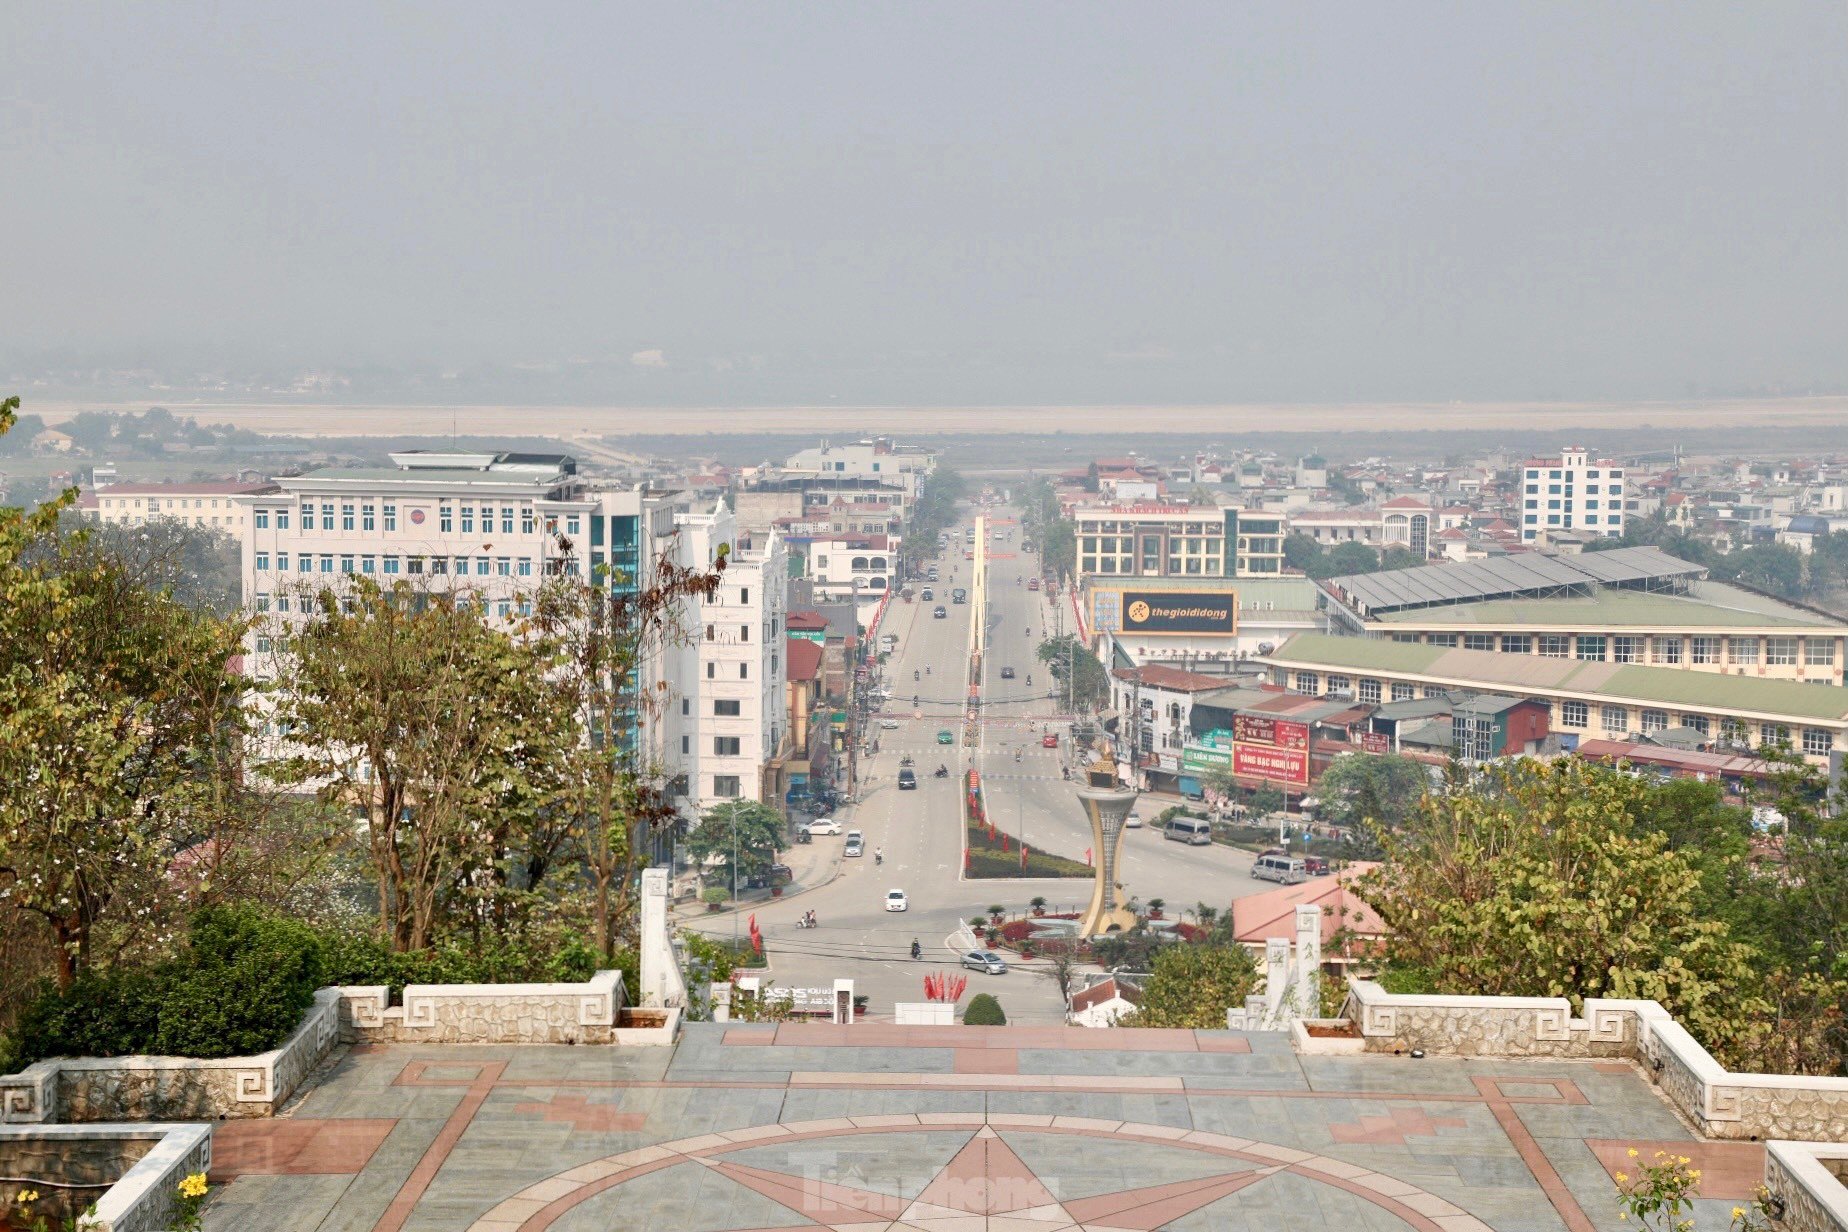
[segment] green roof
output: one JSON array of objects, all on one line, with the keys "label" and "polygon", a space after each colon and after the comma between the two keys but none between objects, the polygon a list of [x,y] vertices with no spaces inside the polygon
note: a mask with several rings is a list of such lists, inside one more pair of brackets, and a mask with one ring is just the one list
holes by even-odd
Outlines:
[{"label": "green roof", "polygon": [[1423,676],[1464,688],[1521,694],[1571,693],[1613,700],[1761,714],[1778,718],[1848,722],[1848,690],[1838,686],[1763,679],[1684,669],[1594,662],[1393,642],[1388,639],[1299,634],[1261,661],[1285,666]]},{"label": "green roof", "polygon": [[1496,599],[1377,613],[1372,619],[1381,623],[1426,628],[1509,628],[1553,626],[1565,629],[1682,629],[1695,630],[1749,628],[1848,629],[1848,623],[1723,583],[1698,582],[1688,597],[1602,587],[1590,596],[1519,599]]}]

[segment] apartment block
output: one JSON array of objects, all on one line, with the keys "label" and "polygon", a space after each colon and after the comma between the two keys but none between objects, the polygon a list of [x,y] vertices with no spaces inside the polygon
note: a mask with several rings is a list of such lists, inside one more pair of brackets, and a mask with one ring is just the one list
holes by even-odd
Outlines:
[{"label": "apartment block", "polygon": [[1558,458],[1528,459],[1522,466],[1521,540],[1530,544],[1542,540],[1551,532],[1570,532],[1615,537],[1623,534],[1625,510],[1625,467],[1606,459],[1594,459],[1586,449],[1567,447]]}]

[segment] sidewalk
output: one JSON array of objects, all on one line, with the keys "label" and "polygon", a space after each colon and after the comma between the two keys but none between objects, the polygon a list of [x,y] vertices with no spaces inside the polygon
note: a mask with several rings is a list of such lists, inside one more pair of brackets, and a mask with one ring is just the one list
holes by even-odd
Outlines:
[{"label": "sidewalk", "polygon": [[[709,912],[705,903],[696,899],[674,905],[670,911],[671,918],[678,922],[723,920],[736,911],[748,912],[766,903],[787,900],[831,882],[840,872],[844,839],[840,837],[818,836],[809,844],[796,843],[778,853],[778,860],[791,868],[792,880],[777,897],[769,888],[741,890],[737,905],[718,912]],[[851,828],[851,822],[843,819],[843,828]]]}]

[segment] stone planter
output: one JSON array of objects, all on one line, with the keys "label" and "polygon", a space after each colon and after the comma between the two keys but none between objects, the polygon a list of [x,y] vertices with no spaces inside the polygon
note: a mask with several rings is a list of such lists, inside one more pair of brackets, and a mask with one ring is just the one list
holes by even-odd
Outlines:
[{"label": "stone planter", "polygon": [[1293,1047],[1298,1054],[1311,1055],[1359,1055],[1365,1051],[1365,1042],[1357,1025],[1349,1019],[1296,1019],[1290,1024]]}]

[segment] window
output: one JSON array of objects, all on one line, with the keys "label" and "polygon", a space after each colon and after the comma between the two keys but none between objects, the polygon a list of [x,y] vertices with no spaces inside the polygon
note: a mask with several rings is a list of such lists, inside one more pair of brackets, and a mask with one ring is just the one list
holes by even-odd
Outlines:
[{"label": "window", "polygon": [[500,618],[505,619],[510,618],[512,611],[512,604],[510,600],[503,599],[497,602],[496,607],[497,614]]},{"label": "window", "polygon": [[469,572],[469,558],[465,556],[456,556],[453,561],[453,572],[459,576],[467,576]]},{"label": "window", "polygon": [[365,555],[361,557],[361,573],[370,575],[376,573],[376,557],[372,555]]},{"label": "window", "polygon": [[270,561],[269,554],[265,552],[260,552],[255,554],[255,570],[265,572],[269,571],[270,565]]},{"label": "window", "polygon": [[439,507],[439,530],[446,534],[453,532],[453,512],[451,506],[443,502]]},{"label": "window", "polygon": [[430,559],[430,570],[432,574],[446,574],[448,569],[448,558],[443,556],[435,556]]},{"label": "window", "polygon": [[1718,664],[1720,660],[1721,639],[1714,636],[1694,636],[1690,642],[1690,661],[1694,664],[1709,665]]},{"label": "window", "polygon": [[714,699],[714,712],[715,716],[732,717],[737,717],[741,715],[741,701],[734,699]]},{"label": "window", "polygon": [[1758,661],[1758,638],[1749,636],[1735,636],[1728,639],[1728,653],[1732,665],[1755,665]]},{"label": "window", "polygon": [[512,576],[512,565],[511,558],[507,557],[498,557],[496,560],[496,572],[498,576]]},{"label": "window", "polygon": [[523,557],[518,560],[517,575],[523,577],[530,577],[532,574],[532,559]]},{"label": "window", "polygon": [[1645,733],[1666,730],[1669,725],[1668,714],[1664,711],[1656,709],[1644,709],[1641,716],[1641,728]]},{"label": "window", "polygon": [[1766,722],[1761,722],[1760,727],[1760,746],[1789,745],[1789,729],[1785,725]]},{"label": "window", "polygon": [[331,531],[335,528],[334,517],[334,506],[331,502],[321,504],[322,518],[321,526],[324,531]]},{"label": "window", "polygon": [[376,530],[376,505],[372,503],[366,503],[361,505],[361,530],[370,532]]},{"label": "window", "polygon": [[400,561],[398,557],[394,556],[388,556],[384,558],[383,567],[383,572],[388,575],[397,575],[400,571]]},{"label": "window", "polygon": [[463,505],[460,509],[460,526],[462,534],[474,534],[474,510],[472,506]]},{"label": "window", "polygon": [[259,653],[270,653],[272,644],[270,638],[261,636],[256,639],[256,648]]},{"label": "window", "polygon": [[516,511],[514,507],[502,507],[502,534],[514,534],[514,522]]},{"label": "window", "polygon": [[1811,666],[1832,666],[1835,660],[1834,641],[1828,638],[1806,638],[1804,645],[1804,664]]},{"label": "window", "polygon": [[1381,682],[1375,679],[1368,679],[1364,678],[1359,681],[1358,692],[1358,699],[1363,702],[1376,704],[1380,702],[1382,694]]},{"label": "window", "polygon": [[1747,727],[1744,721],[1736,718],[1722,718],[1721,723],[1721,733],[1722,739],[1730,743],[1744,745],[1747,741]]},{"label": "window", "polygon": [[1434,633],[1427,635],[1427,643],[1431,645],[1453,647],[1457,646],[1457,634],[1440,634]]},{"label": "window", "polygon": [[1796,664],[1796,637],[1769,637],[1765,639],[1766,653],[1765,660],[1768,665],[1787,666]]},{"label": "window", "polygon": [[278,594],[275,598],[275,610],[279,612],[288,612],[290,609],[290,598],[285,594]]},{"label": "window", "polygon": [[741,792],[740,777],[732,775],[716,775],[713,779],[713,793],[715,797],[731,799],[740,797]]},{"label": "window", "polygon": [[1486,634],[1471,633],[1464,635],[1464,648],[1468,650],[1485,651],[1493,651],[1495,647],[1495,634]]},{"label": "window", "polygon": [[1402,682],[1392,682],[1390,692],[1391,701],[1396,702],[1413,700],[1415,695],[1414,689],[1411,684]]},{"label": "window", "polygon": [[342,503],[341,510],[342,530],[351,532],[355,529],[355,506],[350,503]]},{"label": "window", "polygon": [[1710,722],[1706,716],[1695,714],[1684,714],[1680,716],[1680,725],[1697,732],[1704,737],[1710,734]]},{"label": "window", "polygon": [[743,623],[740,627],[740,641],[748,643],[750,639],[750,634],[751,626]]},{"label": "window", "polygon": [[490,575],[490,558],[484,556],[475,559],[475,573],[478,577]]},{"label": "window", "polygon": [[741,605],[748,605],[750,601],[750,592],[748,587],[742,587],[740,590],[740,596],[739,601]]},{"label": "window", "polygon": [[1683,646],[1681,637],[1677,635],[1667,635],[1652,637],[1652,661],[1657,664],[1676,665],[1681,664]]},{"label": "window", "polygon": [[1601,725],[1603,730],[1608,733],[1620,733],[1628,730],[1628,712],[1626,707],[1606,705],[1601,707]]},{"label": "window", "polygon": [[535,529],[535,515],[533,510],[529,508],[521,508],[521,530],[523,534],[532,534]]},{"label": "window", "polygon": [[1604,661],[1606,657],[1606,637],[1602,635],[1578,635],[1576,639],[1576,659],[1588,661]]},{"label": "window", "polygon": [[270,596],[266,593],[260,593],[256,595],[256,610],[259,612],[270,612],[271,604]]},{"label": "window", "polygon": [[1545,657],[1564,658],[1569,657],[1570,649],[1570,638],[1565,635],[1539,635],[1539,654]]},{"label": "window", "polygon": [[320,567],[319,571],[324,574],[329,574],[333,572],[333,556],[331,555],[322,555],[320,558]]},{"label": "window", "polygon": [[267,529],[269,526],[269,512],[264,509],[259,509],[254,512],[254,526],[258,529]]},{"label": "window", "polygon": [[713,741],[713,751],[715,755],[724,756],[739,756],[741,749],[741,741],[739,737],[731,736],[714,736]]},{"label": "window", "polygon": [[1619,635],[1612,638],[1612,658],[1615,663],[1639,663],[1643,661],[1646,639],[1640,636],[1628,635]]},{"label": "window", "polygon": [[681,751],[683,755],[690,755],[690,736],[684,735],[681,738]]},{"label": "window", "polygon": [[355,557],[351,554],[342,554],[340,558],[340,572],[344,574],[350,574],[354,572],[354,567]]},{"label": "window", "polygon": [[1832,734],[1825,729],[1805,727],[1802,734],[1802,749],[1805,754],[1822,756],[1832,752],[1833,743]]},{"label": "window", "polygon": [[276,528],[280,530],[287,530],[290,526],[290,513],[286,510],[276,510],[275,517]]},{"label": "window", "polygon": [[748,663],[739,663],[739,679],[749,679]]},{"label": "window", "polygon": [[1501,649],[1503,653],[1531,654],[1532,638],[1527,635],[1509,635],[1503,634],[1500,640]]},{"label": "window", "polygon": [[580,533],[580,519],[579,515],[572,514],[566,518],[566,533],[574,537]]},{"label": "window", "polygon": [[706,665],[707,670],[706,675],[708,679],[714,679],[716,676],[716,662],[708,661]]},{"label": "window", "polygon": [[395,532],[397,525],[397,508],[395,504],[388,503],[383,506],[383,531],[388,532]]},{"label": "window", "polygon": [[1564,726],[1583,729],[1589,727],[1589,708],[1587,702],[1567,700],[1561,706],[1561,721]]},{"label": "window", "polygon": [[1319,678],[1318,673],[1298,671],[1294,677],[1294,686],[1296,691],[1311,695],[1316,694],[1319,690]]}]

